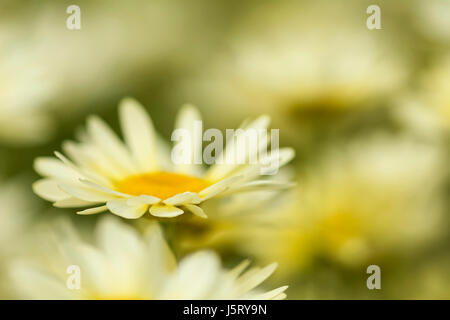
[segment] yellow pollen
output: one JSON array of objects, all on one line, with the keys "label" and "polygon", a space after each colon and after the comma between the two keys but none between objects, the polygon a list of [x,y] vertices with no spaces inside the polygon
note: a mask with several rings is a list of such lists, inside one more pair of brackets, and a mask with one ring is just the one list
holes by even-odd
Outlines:
[{"label": "yellow pollen", "polygon": [[116,187],[119,192],[137,196],[142,195],[149,195],[157,197],[163,200],[184,192],[198,192],[209,186],[209,184],[203,180],[198,178],[182,174],[163,172],[156,172],[152,173],[148,173],[131,176],[124,179],[116,183]]}]

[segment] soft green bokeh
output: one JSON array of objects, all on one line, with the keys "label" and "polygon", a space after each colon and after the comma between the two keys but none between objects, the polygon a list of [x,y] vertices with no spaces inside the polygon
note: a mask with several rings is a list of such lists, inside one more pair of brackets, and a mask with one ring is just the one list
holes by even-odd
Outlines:
[{"label": "soft green bokeh", "polygon": [[[73,209],[57,209],[31,193],[31,183],[37,179],[32,160],[39,156],[50,156],[65,140],[73,138],[89,114],[98,114],[117,130],[117,104],[125,96],[132,96],[146,106],[158,131],[169,140],[177,109],[184,103],[194,103],[204,114],[206,127],[235,128],[246,118],[266,113],[273,117],[272,127],[280,129],[280,146],[294,146],[297,156],[283,174],[297,181],[296,189],[276,195],[254,195],[251,205],[237,197],[227,204],[211,203],[209,209],[220,218],[209,221],[187,218],[161,223],[169,241],[179,258],[192,250],[206,247],[216,249],[228,267],[247,257],[261,265],[278,260],[279,268],[268,284],[289,285],[288,299],[330,298],[359,299],[450,299],[449,259],[450,251],[450,177],[448,172],[450,131],[450,2],[445,0],[404,0],[376,1],[381,9],[381,30],[368,30],[366,9],[373,1],[271,1],[267,0],[225,1],[140,0],[76,1],[81,9],[81,30],[71,31],[66,28],[67,8],[73,1],[22,1],[0,0],[0,283],[0,298],[11,298],[14,288],[9,286],[7,268],[12,259],[33,249],[33,226],[48,224],[60,216],[68,217],[88,235],[94,228],[99,216],[76,216]],[[382,274],[382,289],[370,291],[366,286],[366,267],[371,264],[380,265]],[[232,212],[245,211],[244,218],[235,218]]]}]

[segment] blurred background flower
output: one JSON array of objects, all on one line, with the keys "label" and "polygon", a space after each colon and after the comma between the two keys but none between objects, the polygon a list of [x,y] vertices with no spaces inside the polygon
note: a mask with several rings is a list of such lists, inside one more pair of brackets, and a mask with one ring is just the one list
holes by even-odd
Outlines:
[{"label": "blurred background flower", "polygon": [[[19,258],[10,263],[9,270],[11,277],[11,289],[19,298],[38,299],[139,299],[181,299],[186,300],[195,299],[284,299],[286,286],[269,291],[264,291],[257,287],[267,279],[276,269],[276,264],[271,264],[263,268],[252,268],[246,271],[249,263],[245,261],[229,272],[221,267],[219,257],[212,251],[200,251],[185,258],[181,262],[177,263],[157,224],[147,224],[143,235],[139,234],[136,230],[115,218],[103,218],[94,232],[96,243],[92,244],[80,239],[78,232],[66,221],[56,226],[58,232],[54,233],[45,226],[35,230],[40,246],[36,246],[38,256],[36,261],[30,261],[30,251],[25,258]],[[78,279],[67,279],[67,273],[78,275]],[[78,268],[78,274],[73,272],[72,268]]]},{"label": "blurred background flower", "polygon": [[[294,146],[296,155],[293,163],[279,172],[278,178],[298,183],[293,190],[253,191],[204,204],[211,220],[186,215],[160,222],[168,242],[178,261],[201,248],[216,250],[227,270],[247,257],[259,266],[278,261],[278,270],[266,283],[272,289],[288,283],[287,298],[426,298],[449,298],[450,212],[449,138],[450,118],[450,40],[449,26],[450,6],[447,0],[416,0],[376,1],[381,11],[381,30],[369,30],[366,25],[368,1],[299,0],[191,1],[172,0],[78,1],[81,12],[81,30],[67,30],[66,25],[68,1],[24,1],[2,0],[0,5],[0,197],[2,224],[0,239],[0,270],[18,256],[31,263],[42,251],[29,250],[43,238],[28,230],[41,227],[49,233],[70,231],[55,226],[54,219],[64,214],[84,237],[92,236],[101,216],[76,216],[43,201],[32,194],[31,183],[38,179],[32,168],[34,158],[49,155],[77,133],[89,114],[98,114],[118,132],[117,105],[124,96],[132,96],[142,103],[151,115],[156,129],[167,141],[170,137],[176,112],[184,103],[192,103],[201,109],[206,128],[236,128],[244,118],[267,114],[273,119],[272,128],[280,128],[280,146]],[[368,290],[366,267],[372,264],[381,266],[382,290]],[[12,297],[9,274],[3,272],[0,297]],[[125,222],[141,232],[149,221]]]}]

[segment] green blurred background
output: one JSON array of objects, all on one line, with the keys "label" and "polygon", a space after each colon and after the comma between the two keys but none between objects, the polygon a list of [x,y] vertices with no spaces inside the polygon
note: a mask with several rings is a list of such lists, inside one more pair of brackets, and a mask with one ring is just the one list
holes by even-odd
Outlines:
[{"label": "green blurred background", "polygon": [[[178,256],[202,247],[212,247],[221,253],[225,263],[232,265],[238,258],[247,257],[259,264],[278,261],[279,267],[271,282],[278,284],[289,284],[288,299],[450,299],[449,131],[450,127],[450,0],[333,1],[280,1],[256,0],[234,1],[179,0],[85,1],[0,1],[0,271],[3,284],[9,281],[3,269],[21,247],[33,245],[25,237],[35,224],[46,223],[62,215],[69,217],[82,228],[91,228],[99,217],[78,217],[69,209],[57,209],[32,194],[30,185],[37,177],[32,168],[35,157],[50,155],[67,139],[72,139],[88,114],[99,114],[117,130],[117,103],[125,96],[135,97],[149,110],[157,130],[169,139],[176,112],[186,101],[201,109],[207,128],[236,128],[243,119],[266,113],[273,117],[272,128],[280,128],[280,145],[294,147],[298,156],[283,174],[298,182],[296,189],[278,196],[271,204],[244,209],[240,205],[213,209],[232,212],[238,207],[248,213],[244,218],[218,218],[193,226],[182,220],[169,228],[174,235]],[[366,267],[372,264],[381,266],[382,290],[368,290]],[[376,3],[381,9],[381,30],[368,30],[366,7]],[[81,8],[81,30],[68,30],[66,8],[74,3]],[[0,293],[1,298],[11,298],[11,291],[5,287]]]}]

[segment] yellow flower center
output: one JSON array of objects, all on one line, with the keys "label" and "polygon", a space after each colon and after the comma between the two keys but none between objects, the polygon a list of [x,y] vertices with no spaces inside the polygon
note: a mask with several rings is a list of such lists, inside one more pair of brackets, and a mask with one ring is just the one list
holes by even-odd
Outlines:
[{"label": "yellow flower center", "polygon": [[203,180],[198,178],[182,174],[163,172],[156,172],[152,173],[148,173],[131,176],[124,179],[116,183],[116,187],[119,192],[137,196],[142,195],[149,195],[157,197],[163,200],[184,192],[198,192],[209,186],[209,184]]},{"label": "yellow flower center", "polygon": [[337,246],[341,245],[350,239],[359,236],[361,232],[361,229],[356,216],[349,213],[336,213],[326,219],[323,223],[323,229],[325,233],[326,238],[333,244]]}]

